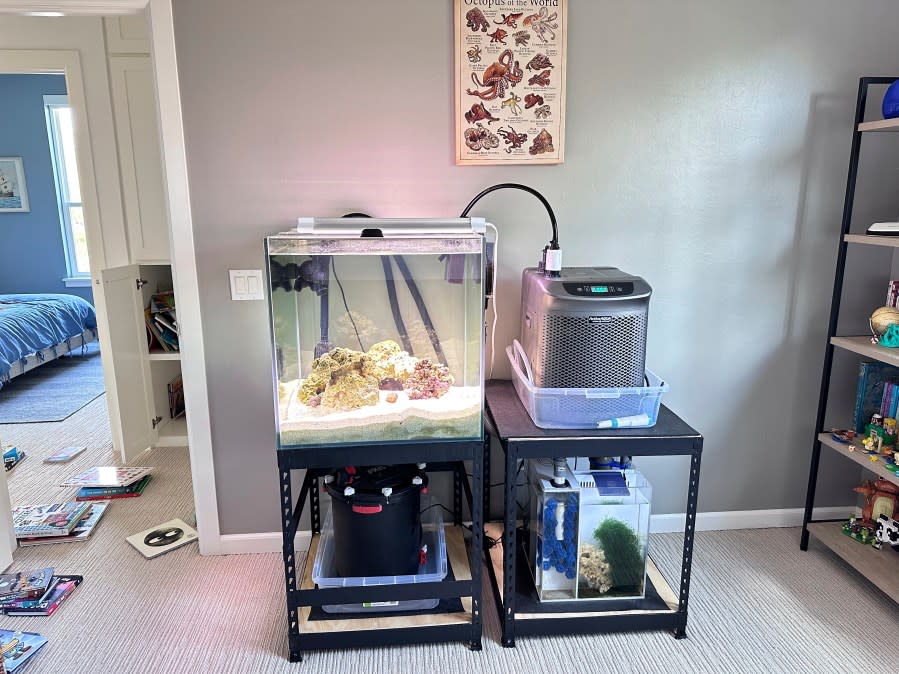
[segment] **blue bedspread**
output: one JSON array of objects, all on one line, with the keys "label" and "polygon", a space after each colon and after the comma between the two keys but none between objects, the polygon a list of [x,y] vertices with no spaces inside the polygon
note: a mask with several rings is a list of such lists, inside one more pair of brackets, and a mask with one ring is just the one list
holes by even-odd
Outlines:
[{"label": "blue bedspread", "polygon": [[81,334],[86,330],[96,331],[97,324],[95,310],[87,301],[77,296],[61,294],[22,294],[18,295],[0,295],[0,386],[9,379],[10,368],[15,362]]}]

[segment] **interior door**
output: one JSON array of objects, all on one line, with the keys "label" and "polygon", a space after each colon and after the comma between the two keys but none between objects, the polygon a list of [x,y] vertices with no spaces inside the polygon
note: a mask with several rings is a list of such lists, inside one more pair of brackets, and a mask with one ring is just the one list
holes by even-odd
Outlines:
[{"label": "interior door", "polygon": [[146,331],[140,282],[140,269],[137,265],[100,270],[99,274],[108,322],[108,344],[103,344],[106,382],[114,446],[120,450],[122,461],[128,463],[154,444],[156,436],[153,422],[151,384],[151,375],[146,355],[147,347]]}]

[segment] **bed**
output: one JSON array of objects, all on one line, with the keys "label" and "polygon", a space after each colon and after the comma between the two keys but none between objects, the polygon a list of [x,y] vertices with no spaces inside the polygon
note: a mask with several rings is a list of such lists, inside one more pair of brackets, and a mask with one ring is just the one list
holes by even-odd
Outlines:
[{"label": "bed", "polygon": [[96,313],[92,305],[84,299],[73,295],[59,294],[0,294],[0,388],[12,378],[38,367],[43,363],[64,355],[96,339],[97,335]]}]

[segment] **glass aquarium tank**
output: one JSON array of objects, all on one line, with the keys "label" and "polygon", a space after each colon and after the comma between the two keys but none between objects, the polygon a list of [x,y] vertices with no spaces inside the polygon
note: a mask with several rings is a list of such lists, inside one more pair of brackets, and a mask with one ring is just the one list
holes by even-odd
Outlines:
[{"label": "glass aquarium tank", "polygon": [[349,218],[333,220],[301,220],[297,231],[267,237],[265,243],[273,343],[277,437],[279,449],[309,446],[482,438],[483,429],[484,237],[468,220],[416,221]]},{"label": "glass aquarium tank", "polygon": [[645,577],[651,502],[651,487],[641,473],[635,469],[607,470],[574,473],[566,467],[563,474],[564,485],[557,486],[552,482],[553,470],[551,460],[530,460],[528,474],[531,493],[529,515],[529,562],[538,598],[542,602],[582,600],[636,599],[645,597]]},{"label": "glass aquarium tank", "polygon": [[651,486],[642,474],[634,469],[597,471],[575,474],[580,487],[581,505],[579,522],[578,569],[577,599],[608,599],[641,598],[645,596],[645,576],[651,504]]}]

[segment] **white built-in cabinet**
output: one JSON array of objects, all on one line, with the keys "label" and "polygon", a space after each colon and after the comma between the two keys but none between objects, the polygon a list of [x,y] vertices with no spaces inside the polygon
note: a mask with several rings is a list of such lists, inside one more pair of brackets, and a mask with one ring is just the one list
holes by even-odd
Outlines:
[{"label": "white built-in cabinet", "polygon": [[168,222],[166,209],[154,82],[144,15],[104,18],[111,96],[120,170],[123,210],[131,265],[101,270],[98,274],[108,317],[110,353],[103,356],[112,376],[107,378],[110,413],[114,444],[126,462],[134,460],[141,452],[152,446],[187,446],[186,418],[171,419],[169,411],[168,383],[180,374],[180,352],[151,352],[148,347],[144,310],[153,293],[173,290]]}]

